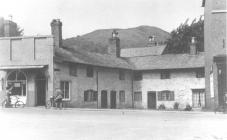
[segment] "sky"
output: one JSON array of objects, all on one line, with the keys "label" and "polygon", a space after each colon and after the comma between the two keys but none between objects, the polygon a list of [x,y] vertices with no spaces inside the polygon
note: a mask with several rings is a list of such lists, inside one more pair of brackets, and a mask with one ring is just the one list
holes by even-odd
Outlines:
[{"label": "sky", "polygon": [[204,10],[201,6],[203,0],[0,0],[0,17],[4,17],[5,19],[9,19],[9,15],[12,15],[13,21],[17,22],[20,27],[24,29],[24,35],[28,36],[31,35],[51,35],[50,26],[51,20],[56,18],[61,20],[63,23],[63,38],[73,37],[91,32],[98,29],[119,28],[130,28],[142,25],[156,26],[168,32],[170,32],[178,27],[180,24],[185,22],[188,17],[190,23],[194,18],[198,18],[203,14]]}]

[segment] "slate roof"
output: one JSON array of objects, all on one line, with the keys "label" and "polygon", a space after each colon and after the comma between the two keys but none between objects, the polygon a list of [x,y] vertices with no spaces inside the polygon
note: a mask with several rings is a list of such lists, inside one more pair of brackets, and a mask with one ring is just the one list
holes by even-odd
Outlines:
[{"label": "slate roof", "polygon": [[126,60],[122,58],[118,58],[107,54],[101,54],[88,52],[82,51],[70,51],[60,48],[59,49],[55,49],[55,60],[58,61],[63,61],[76,63],[92,65],[97,66],[114,68],[131,69],[133,69],[133,65],[129,64]]},{"label": "slate roof", "polygon": [[144,70],[165,69],[174,69],[195,68],[200,68],[205,66],[204,55],[204,53],[200,53],[196,55],[184,54],[169,54],[159,55],[153,56],[155,55],[136,57],[123,58],[119,58],[106,54],[101,54],[82,51],[70,51],[60,48],[59,49],[55,49],[55,59],[56,61],[60,61],[76,63],[85,64],[104,67],[115,68],[127,69],[136,70]]},{"label": "slate roof", "polygon": [[204,53],[200,53],[196,55],[184,54],[168,54],[156,56],[135,57],[129,58],[128,57],[128,61],[134,65],[134,69],[137,70],[142,70],[161,69],[174,69],[193,68],[197,68],[204,67],[205,65],[204,57]]},{"label": "slate roof", "polygon": [[166,45],[161,45],[157,46],[149,47],[137,48],[133,48],[121,49],[121,57],[135,57],[142,56],[155,55],[159,55],[163,54],[164,51],[166,47]]}]

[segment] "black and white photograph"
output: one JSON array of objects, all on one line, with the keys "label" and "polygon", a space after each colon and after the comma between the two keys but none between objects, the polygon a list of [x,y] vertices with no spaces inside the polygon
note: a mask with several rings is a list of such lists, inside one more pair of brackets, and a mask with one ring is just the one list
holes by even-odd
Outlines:
[{"label": "black and white photograph", "polygon": [[227,140],[227,0],[0,0],[0,140],[6,140]]}]

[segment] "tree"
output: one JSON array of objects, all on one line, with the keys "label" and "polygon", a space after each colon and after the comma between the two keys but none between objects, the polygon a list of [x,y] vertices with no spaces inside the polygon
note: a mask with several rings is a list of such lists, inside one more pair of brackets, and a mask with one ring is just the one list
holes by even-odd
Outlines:
[{"label": "tree", "polygon": [[24,29],[20,28],[21,27],[17,26],[16,31],[16,36],[23,36],[23,33]]},{"label": "tree", "polygon": [[170,34],[170,39],[167,40],[167,53],[188,53],[189,51],[189,47],[191,39],[191,37],[196,37],[198,51],[203,52],[204,50],[204,21],[201,16],[197,23],[195,18],[189,26],[188,22],[188,18],[185,23],[180,25],[177,29],[173,30]]}]

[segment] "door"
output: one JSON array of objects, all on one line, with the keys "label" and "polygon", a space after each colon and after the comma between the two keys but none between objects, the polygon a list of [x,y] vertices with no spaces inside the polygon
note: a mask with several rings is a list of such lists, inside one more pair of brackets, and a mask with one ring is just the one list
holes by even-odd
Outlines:
[{"label": "door", "polygon": [[46,79],[44,75],[40,75],[40,74],[36,76],[36,81],[35,79],[36,83],[36,93],[37,101],[36,105],[39,106],[44,106],[46,102]]},{"label": "door", "polygon": [[156,92],[154,91],[149,91],[148,94],[148,109],[156,109]]},{"label": "door", "polygon": [[108,106],[107,101],[107,91],[103,90],[101,92],[101,108],[107,108],[107,104]]},{"label": "door", "polygon": [[116,107],[116,91],[111,91],[110,96],[110,107],[111,109],[115,109]]},{"label": "door", "polygon": [[220,63],[222,64],[218,64],[218,97],[219,105],[221,106],[225,105],[225,93],[227,93],[227,79],[226,68],[226,64],[224,63]]}]

